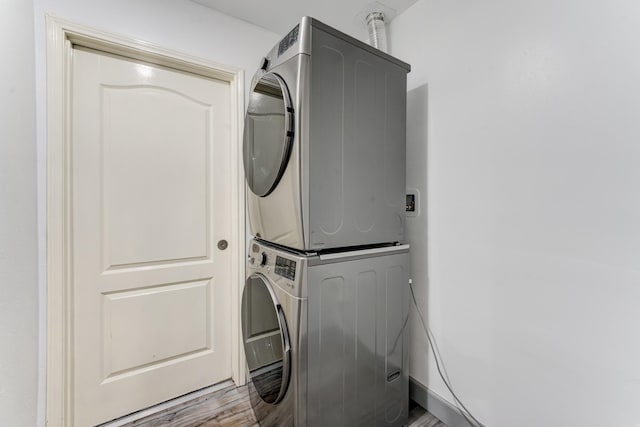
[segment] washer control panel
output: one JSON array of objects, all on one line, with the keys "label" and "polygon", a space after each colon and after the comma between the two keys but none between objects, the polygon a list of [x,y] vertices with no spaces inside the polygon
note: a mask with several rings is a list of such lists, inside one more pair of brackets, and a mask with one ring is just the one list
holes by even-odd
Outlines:
[{"label": "washer control panel", "polygon": [[294,254],[278,248],[274,248],[254,241],[250,245],[247,266],[250,271],[260,272],[269,278],[276,284],[290,293],[297,297],[302,297],[306,296],[306,290],[301,284],[302,278],[304,274],[306,258],[300,255]]},{"label": "washer control panel", "polygon": [[290,280],[295,280],[296,266],[296,261],[280,256],[276,256],[275,267],[274,273],[279,275]]}]

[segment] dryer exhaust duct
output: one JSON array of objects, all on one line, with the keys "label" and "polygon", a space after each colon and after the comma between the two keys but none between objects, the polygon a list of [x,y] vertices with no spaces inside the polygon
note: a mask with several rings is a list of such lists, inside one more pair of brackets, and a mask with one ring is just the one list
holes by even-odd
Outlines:
[{"label": "dryer exhaust duct", "polygon": [[387,45],[387,40],[385,22],[383,12],[371,12],[365,17],[369,35],[369,44],[378,49],[384,52],[388,52]]}]

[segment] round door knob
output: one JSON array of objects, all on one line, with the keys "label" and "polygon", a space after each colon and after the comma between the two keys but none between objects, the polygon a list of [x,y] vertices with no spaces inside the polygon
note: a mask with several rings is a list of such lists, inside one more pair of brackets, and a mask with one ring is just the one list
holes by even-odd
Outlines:
[{"label": "round door knob", "polygon": [[223,239],[224,240],[220,240],[217,244],[218,249],[223,250],[224,250],[228,247],[228,243],[227,241]]}]

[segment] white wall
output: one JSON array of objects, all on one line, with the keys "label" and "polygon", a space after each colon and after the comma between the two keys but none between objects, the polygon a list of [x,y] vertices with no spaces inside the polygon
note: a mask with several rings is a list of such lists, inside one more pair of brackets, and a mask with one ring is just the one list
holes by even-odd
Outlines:
[{"label": "white wall", "polygon": [[0,30],[0,51],[3,55],[0,67],[0,412],[0,426],[30,426],[36,423],[37,369],[37,332],[38,310],[36,209],[36,149],[33,14],[33,3],[29,0],[2,0],[0,4],[0,16],[4,17]]},{"label": "white wall", "polygon": [[[422,307],[437,338],[454,388],[481,421],[491,427],[562,426],[640,426],[640,123],[640,3],[629,0],[594,1],[562,0],[493,0],[478,2],[451,0],[421,0],[390,24],[392,54],[414,65],[409,80],[409,155],[422,156],[423,162],[411,160],[407,184],[423,191],[423,215],[409,224],[413,246],[414,281]],[[414,321],[411,374],[451,401],[426,355],[426,344]],[[417,243],[428,237],[426,246]]]},{"label": "white wall", "polygon": [[[257,69],[259,60],[279,39],[279,35],[217,12],[190,1],[160,0],[34,0],[36,60],[37,109],[38,185],[38,203],[40,286],[40,342],[41,354],[39,371],[40,385],[38,426],[44,423],[44,355],[46,347],[45,301],[46,291],[45,275],[46,269],[45,243],[46,239],[45,173],[46,155],[46,44],[45,15],[49,14],[79,24],[96,28],[104,31],[145,41],[161,47],[170,49],[226,65],[237,67],[245,70],[245,83],[250,82],[253,72]],[[35,179],[35,166],[29,176],[31,180]],[[19,0],[10,0],[15,4]],[[13,425],[28,425],[22,423]]]},{"label": "white wall", "polygon": [[134,1],[120,0],[35,0],[36,40],[38,59],[38,79],[41,81],[44,63],[39,60],[44,59],[45,39],[44,14],[50,14],[83,25],[87,25],[113,33],[146,41],[162,47],[193,55],[220,63],[245,69],[248,82],[258,66],[259,60],[279,39],[280,35],[228,16],[190,1],[160,0],[138,0]]}]

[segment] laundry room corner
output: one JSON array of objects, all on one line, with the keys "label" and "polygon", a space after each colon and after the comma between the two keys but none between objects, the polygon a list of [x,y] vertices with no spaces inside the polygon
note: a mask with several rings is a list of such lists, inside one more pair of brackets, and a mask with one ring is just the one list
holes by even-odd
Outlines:
[{"label": "laundry room corner", "polygon": [[231,426],[262,427],[336,426],[441,427],[640,426],[640,192],[640,3],[629,0],[486,0],[482,2],[434,0],[134,0],[1,0],[3,61],[1,69],[0,192],[0,426],[37,427]]}]

